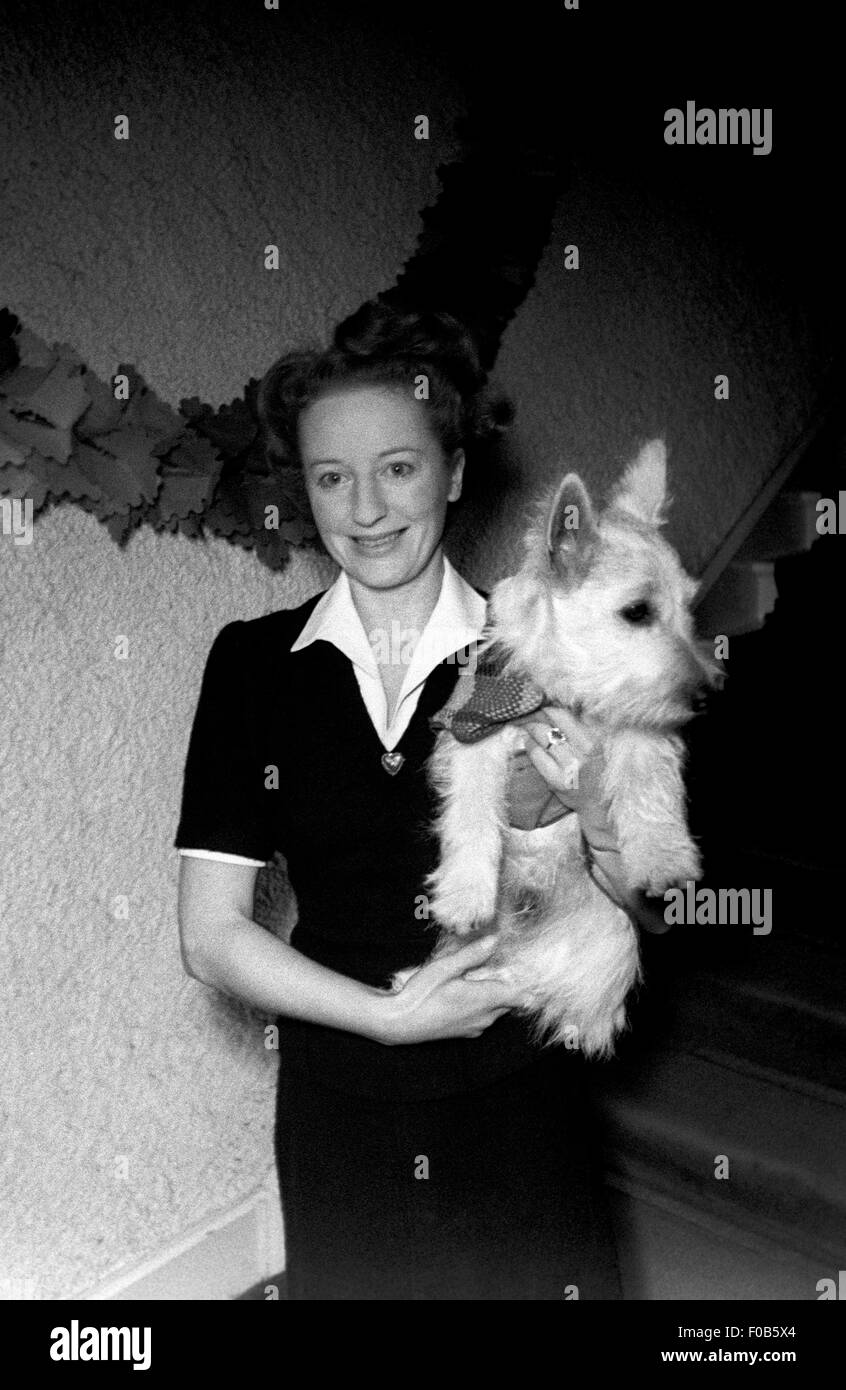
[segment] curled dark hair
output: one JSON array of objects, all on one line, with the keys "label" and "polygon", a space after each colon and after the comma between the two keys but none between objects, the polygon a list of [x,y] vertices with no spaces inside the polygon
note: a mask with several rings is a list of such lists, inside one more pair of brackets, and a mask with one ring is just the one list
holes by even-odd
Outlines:
[{"label": "curled dark hair", "polygon": [[[297,429],[300,412],[331,389],[363,385],[385,386],[405,389],[427,409],[430,426],[448,457],[461,446],[471,454],[479,444],[508,428],[514,411],[507,397],[490,392],[471,333],[447,312],[404,310],[376,300],[367,303],[337,327],[330,348],[288,352],[271,366],[259,384],[257,406],[270,464],[276,467],[292,467],[300,464]],[[420,378],[426,379],[427,396],[419,396]]]}]

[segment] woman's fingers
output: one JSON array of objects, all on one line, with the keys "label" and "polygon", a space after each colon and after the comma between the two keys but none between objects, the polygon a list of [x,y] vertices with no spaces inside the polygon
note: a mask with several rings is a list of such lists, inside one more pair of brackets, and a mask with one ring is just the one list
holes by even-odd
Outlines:
[{"label": "woman's fingers", "polygon": [[[594,740],[585,727],[570,711],[559,707],[546,707],[535,715],[521,722],[521,726],[526,730],[537,745],[545,750],[549,742],[549,728],[556,728],[563,734],[567,746],[576,756],[582,758],[593,748]],[[553,746],[565,747],[561,744]]]},{"label": "woman's fingers", "polygon": [[446,980],[461,975],[488,959],[498,945],[498,936],[494,933],[489,933],[442,956],[437,957],[428,963],[431,968],[438,967],[441,977]]},{"label": "woman's fingers", "polygon": [[483,968],[465,973],[464,979],[476,983],[489,983],[501,986],[501,1004],[493,1006],[497,1015],[516,1007],[527,1006],[531,1003],[531,996],[525,989],[518,986],[511,971],[506,967],[491,969]]},{"label": "woman's fingers", "polygon": [[[590,789],[596,781],[598,745],[592,734],[569,710],[556,706],[548,706],[535,715],[520,721],[525,735],[525,754],[541,776],[564,804],[576,809],[584,791],[584,795],[594,795]],[[584,790],[582,786],[582,768],[586,769]],[[550,737],[552,729],[561,736]]]},{"label": "woman's fingers", "polygon": [[548,746],[538,737],[526,750],[528,759],[545,775],[549,772],[560,775],[561,771],[573,765],[578,766],[580,759],[571,748],[561,745],[554,745]]},{"label": "woman's fingers", "polygon": [[571,804],[574,794],[578,794],[579,780],[580,758],[563,745],[554,745],[549,751],[538,743],[533,743],[527,750],[528,758],[550,788],[566,804]]}]

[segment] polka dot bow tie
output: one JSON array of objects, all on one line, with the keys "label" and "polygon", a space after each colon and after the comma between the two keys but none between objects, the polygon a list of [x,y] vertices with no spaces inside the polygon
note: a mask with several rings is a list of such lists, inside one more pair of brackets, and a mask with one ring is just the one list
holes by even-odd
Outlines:
[{"label": "polka dot bow tie", "polygon": [[543,691],[525,674],[512,670],[506,674],[507,654],[493,643],[479,655],[475,663],[461,669],[453,694],[444,706],[429,722],[434,729],[448,729],[459,742],[472,743],[491,735],[504,724],[541,709],[547,701]]}]

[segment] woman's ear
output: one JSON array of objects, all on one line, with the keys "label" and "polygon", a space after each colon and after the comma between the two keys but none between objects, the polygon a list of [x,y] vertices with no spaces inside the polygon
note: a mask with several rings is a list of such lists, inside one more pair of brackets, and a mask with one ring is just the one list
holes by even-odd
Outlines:
[{"label": "woman's ear", "polygon": [[447,501],[453,502],[459,499],[461,495],[465,461],[465,454],[463,449],[459,448],[454,453],[450,464],[451,472],[451,481]]}]

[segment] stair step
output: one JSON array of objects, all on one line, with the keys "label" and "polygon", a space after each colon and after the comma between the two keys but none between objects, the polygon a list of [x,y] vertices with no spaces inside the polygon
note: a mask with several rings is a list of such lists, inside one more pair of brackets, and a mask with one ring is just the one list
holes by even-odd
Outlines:
[{"label": "stair step", "polygon": [[778,559],[807,551],[819,537],[816,527],[818,516],[816,506],[821,496],[820,492],[804,490],[800,491],[785,491],[778,494],[734,556],[734,563]]},{"label": "stair step", "polygon": [[666,1039],[667,1045],[719,1060],[728,1065],[749,1070],[751,1064],[758,1076],[770,1076],[793,1090],[826,1097],[831,1104],[846,1106],[846,1017],[813,1010],[800,1002],[735,982],[705,975],[685,982],[674,1004]]},{"label": "stair step", "polygon": [[807,552],[819,537],[817,530],[819,491],[803,490],[782,491],[775,497],[697,607],[697,627],[704,636],[739,636],[760,630],[775,607],[778,592],[775,574],[774,561]]},{"label": "stair step", "polygon": [[696,610],[697,630],[705,637],[720,635],[731,637],[743,635],[761,629],[775,606],[777,592],[773,561],[752,561],[741,564],[730,562]]},{"label": "stair step", "polygon": [[[825,1035],[824,1054],[841,1065],[837,1089],[846,1089],[846,960],[833,944],[785,928],[760,938],[739,937],[731,928],[680,927],[675,942],[669,933],[663,951],[651,945],[643,960],[646,974],[645,1009],[660,1015],[664,1029],[678,1016],[700,1028],[709,1021],[731,1027],[748,1019],[745,1031],[755,1042],[756,1010],[769,1040],[781,1034],[789,1041],[796,1033],[819,1027],[821,1039]],[[798,1056],[798,1075],[802,1074],[805,1053]]]},{"label": "stair step", "polygon": [[778,933],[775,928],[770,936],[757,939],[752,948],[732,962],[726,971],[719,962],[706,961],[697,973],[715,983],[759,998],[775,1000],[837,1023],[846,1030],[846,962],[842,955],[802,935],[784,932]]},{"label": "stair step", "polygon": [[816,1300],[819,1296],[816,1286],[821,1277],[836,1275],[836,1266],[828,1267],[819,1258],[796,1254],[755,1234],[740,1230],[708,1213],[696,1211],[666,1195],[653,1192],[641,1184],[617,1177],[610,1180],[606,1189],[613,1222],[625,1300],[634,1301],[680,1300],[708,1302],[731,1300]]},{"label": "stair step", "polygon": [[[606,1156],[611,1177],[725,1222],[730,1228],[751,1231],[781,1247],[818,1258],[841,1259],[846,1245],[846,1109],[825,1096],[802,1092],[720,1061],[687,1052],[664,1050],[630,1062],[618,1062],[591,1068],[596,1106],[605,1131]],[[717,1155],[728,1156],[729,1178],[721,1181],[714,1176]]]}]

